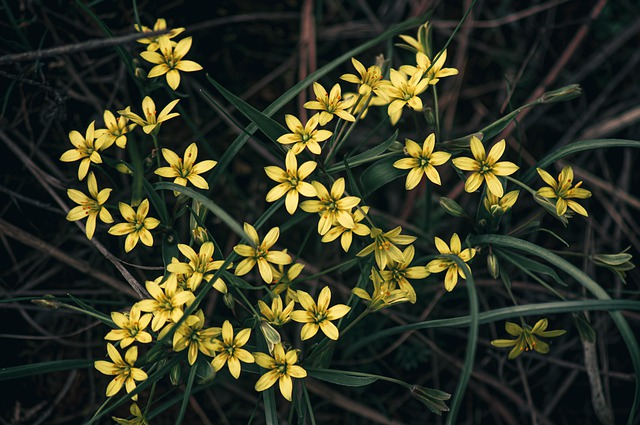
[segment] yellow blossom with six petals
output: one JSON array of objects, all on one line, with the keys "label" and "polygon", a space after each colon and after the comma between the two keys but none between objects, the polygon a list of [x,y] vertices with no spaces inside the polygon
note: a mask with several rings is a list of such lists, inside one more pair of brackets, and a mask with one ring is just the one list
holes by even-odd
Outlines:
[{"label": "yellow blossom with six petals", "polygon": [[291,378],[303,378],[307,376],[307,372],[300,366],[296,364],[298,360],[298,350],[294,349],[285,352],[281,342],[274,344],[273,353],[273,357],[267,354],[259,352],[253,353],[256,362],[259,366],[269,370],[259,378],[255,385],[255,390],[260,392],[269,388],[278,382],[280,391],[284,398],[291,402],[292,396],[293,383]]},{"label": "yellow blossom with six petals", "polygon": [[261,278],[267,283],[271,283],[273,279],[272,267],[268,263],[283,265],[290,264],[293,260],[286,252],[269,250],[277,240],[279,236],[279,227],[274,227],[269,231],[261,243],[255,228],[248,223],[244,222],[244,231],[248,237],[249,241],[251,245],[242,244],[236,245],[233,249],[237,254],[247,258],[243,260],[236,266],[235,275],[240,276],[247,274],[257,263]]},{"label": "yellow blossom with six petals", "polygon": [[[118,393],[124,385],[128,394],[136,388],[136,381],[142,381],[148,378],[147,374],[142,369],[134,367],[138,354],[138,348],[135,346],[129,348],[125,354],[124,360],[113,344],[107,342],[107,351],[112,362],[100,360],[94,362],[94,367],[103,374],[110,375],[115,375],[115,377],[108,385],[106,391],[106,396],[111,397]],[[133,396],[131,399],[136,400],[138,396]]]},{"label": "yellow blossom with six petals", "polygon": [[582,181],[579,182],[572,187],[574,176],[571,166],[567,165],[562,170],[558,176],[557,181],[547,172],[539,168],[536,169],[540,177],[551,187],[544,187],[538,190],[537,194],[546,198],[556,199],[556,214],[560,216],[564,215],[569,208],[577,213],[586,217],[588,216],[586,209],[576,202],[569,198],[584,199],[591,197],[591,192],[581,187]]},{"label": "yellow blossom with six petals", "polygon": [[148,231],[154,229],[161,223],[157,218],[147,217],[149,210],[149,201],[146,199],[141,202],[136,211],[128,204],[121,202],[119,204],[119,209],[121,214],[127,223],[120,223],[116,224],[109,229],[107,233],[118,236],[127,235],[125,242],[125,251],[130,252],[136,245],[139,239],[146,246],[153,246],[153,235]]},{"label": "yellow blossom with six petals", "polygon": [[226,319],[222,326],[221,334],[222,340],[217,339],[213,341],[213,349],[217,352],[219,352],[211,362],[211,364],[215,371],[219,371],[226,363],[230,373],[235,379],[239,378],[241,370],[241,362],[248,363],[254,363],[254,358],[252,354],[246,350],[242,348],[248,341],[251,333],[251,329],[243,329],[234,337],[233,327],[229,321]]},{"label": "yellow blossom with six petals", "polygon": [[297,208],[300,194],[306,197],[311,197],[316,196],[316,190],[309,182],[302,181],[307,177],[316,169],[317,164],[314,160],[305,162],[298,168],[296,156],[292,150],[288,150],[285,160],[286,171],[276,166],[269,166],[265,167],[265,171],[268,177],[279,183],[266,194],[266,202],[273,202],[286,195],[285,204],[287,210],[289,214],[293,214]]},{"label": "yellow blossom with six petals", "polygon": [[351,308],[343,304],[338,304],[329,308],[331,293],[329,286],[325,286],[319,294],[317,304],[307,292],[299,290],[297,291],[298,301],[305,310],[296,310],[291,313],[291,320],[304,324],[301,330],[301,338],[303,341],[311,338],[316,334],[319,329],[329,338],[333,340],[337,340],[339,336],[338,328],[331,322],[341,318],[347,314]]},{"label": "yellow blossom with six petals", "polygon": [[491,149],[487,155],[484,147],[481,141],[477,137],[472,136],[470,142],[471,151],[474,158],[463,157],[459,157],[452,160],[453,164],[458,168],[465,171],[474,171],[467,179],[465,185],[465,190],[470,193],[476,191],[482,184],[485,181],[490,192],[499,197],[503,197],[504,191],[502,185],[497,176],[507,176],[516,172],[520,168],[515,164],[508,161],[497,162],[505,151],[506,143],[504,139],[495,144]]},{"label": "yellow blossom with six petals", "polygon": [[192,37],[185,38],[174,44],[166,37],[159,37],[158,42],[160,54],[156,51],[146,51],[141,53],[141,57],[151,63],[156,64],[150,71],[147,76],[149,78],[154,78],[165,75],[167,82],[171,89],[176,90],[180,83],[180,71],[185,72],[192,72],[202,70],[202,66],[193,61],[183,59],[190,49],[192,44]]},{"label": "yellow blossom with six petals", "polygon": [[184,155],[184,159],[179,157],[176,153],[166,148],[162,148],[162,155],[169,165],[169,167],[161,167],[156,170],[155,174],[168,178],[175,178],[174,183],[182,186],[186,186],[187,182],[191,182],[195,187],[206,190],[209,188],[207,181],[199,175],[213,168],[218,163],[213,160],[205,160],[195,164],[198,153],[198,149],[196,143],[192,143],[186,149]]},{"label": "yellow blossom with six petals", "polygon": [[302,107],[314,110],[320,110],[319,125],[323,126],[332,120],[335,115],[346,121],[354,122],[355,118],[348,110],[352,106],[355,101],[355,97],[349,97],[342,100],[341,93],[341,89],[339,84],[335,84],[329,94],[320,83],[314,82],[313,89],[316,96],[316,100],[306,102]]},{"label": "yellow blossom with six petals", "polygon": [[172,101],[163,108],[159,115],[157,113],[155,103],[148,95],[143,99],[142,108],[145,119],[130,111],[130,108],[117,111],[120,115],[129,119],[142,127],[143,130],[147,135],[158,129],[162,123],[172,118],[179,116],[179,113],[171,111],[179,101],[181,99],[176,99]]},{"label": "yellow blossom with six petals", "polygon": [[102,159],[99,153],[105,140],[95,139],[95,133],[94,129],[95,121],[92,121],[87,129],[84,138],[78,131],[74,130],[69,133],[69,139],[75,148],[64,152],[59,159],[60,161],[67,162],[81,161],[78,170],[78,179],[81,180],[87,175],[91,162],[98,164],[102,163]]},{"label": "yellow blossom with six petals", "polygon": [[292,151],[296,155],[302,152],[306,146],[312,154],[318,155],[322,152],[319,143],[331,138],[332,132],[324,129],[318,130],[319,119],[320,115],[316,114],[308,120],[304,127],[299,119],[292,115],[286,113],[285,118],[286,125],[292,132],[278,137],[277,141],[282,144],[286,145],[293,144]]},{"label": "yellow blossom with six petals", "polygon": [[434,166],[438,166],[444,164],[451,157],[450,153],[439,151],[434,153],[435,143],[435,134],[432,133],[424,140],[422,148],[415,142],[406,138],[405,147],[405,151],[412,158],[405,158],[395,161],[393,167],[400,169],[411,169],[406,179],[405,186],[406,190],[410,190],[416,187],[420,183],[423,173],[433,183],[439,185],[441,184],[440,176]]},{"label": "yellow blossom with six petals", "polygon": [[70,199],[79,205],[71,209],[65,218],[70,221],[75,221],[87,217],[86,230],[85,228],[87,238],[91,240],[95,231],[97,216],[105,223],[112,223],[113,219],[111,215],[104,205],[109,197],[112,190],[111,188],[106,188],[98,191],[97,182],[92,171],[87,180],[90,197],[78,190],[72,189],[67,189],[67,194]]},{"label": "yellow blossom with six petals", "polygon": [[[454,260],[447,258],[438,258],[429,262],[426,267],[426,270],[431,273],[439,273],[447,269],[444,283],[446,291],[452,292],[457,283],[458,279],[458,275],[466,280],[466,273]],[[467,248],[462,251],[460,237],[455,232],[450,239],[450,246],[439,237],[435,237],[435,244],[440,254],[447,255],[456,255],[462,259],[465,263],[469,261],[475,256],[476,250],[473,248]]]}]

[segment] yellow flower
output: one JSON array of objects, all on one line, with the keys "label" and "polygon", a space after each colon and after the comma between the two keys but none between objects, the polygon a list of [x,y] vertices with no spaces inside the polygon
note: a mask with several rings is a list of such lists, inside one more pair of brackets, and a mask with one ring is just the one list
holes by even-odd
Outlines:
[{"label": "yellow flower", "polygon": [[483,203],[486,209],[486,210],[490,212],[493,217],[498,217],[502,215],[511,209],[517,200],[519,194],[519,190],[515,190],[507,193],[501,198],[497,196],[490,192],[487,192],[486,196]]},{"label": "yellow flower", "polygon": [[447,56],[447,52],[445,49],[439,56],[437,61],[432,65],[431,61],[426,54],[419,52],[416,55],[417,66],[405,65],[401,66],[400,70],[410,75],[420,74],[424,78],[427,80],[429,85],[434,85],[438,82],[440,78],[456,75],[458,74],[458,70],[454,68],[442,68]]},{"label": "yellow flower", "polygon": [[[190,261],[187,263],[172,261],[167,267],[167,271],[176,274],[181,274],[187,279],[186,285],[189,290],[194,291],[198,288],[203,279],[209,282],[213,276],[209,273],[220,269],[224,263],[224,260],[213,260],[214,246],[213,242],[206,242],[201,245],[198,253],[188,245],[184,244],[178,244],[178,249]],[[223,293],[227,292],[226,284],[219,277],[213,285],[216,290]]]},{"label": "yellow flower", "polygon": [[111,317],[113,321],[119,329],[111,330],[105,337],[106,340],[113,341],[120,341],[120,347],[125,348],[135,341],[142,343],[150,343],[152,339],[151,335],[145,330],[151,321],[153,315],[149,314],[142,315],[138,306],[134,305],[130,309],[129,313],[111,312]]},{"label": "yellow flower", "polygon": [[406,49],[415,53],[420,52],[425,54],[429,54],[429,48],[430,30],[429,23],[428,21],[419,27],[417,34],[417,39],[413,37],[406,35],[398,35],[406,44],[396,44],[396,46]]},{"label": "yellow flower", "polygon": [[410,77],[401,71],[390,69],[390,78],[391,84],[385,86],[381,91],[382,96],[387,98],[389,102],[388,113],[392,125],[396,124],[401,116],[402,110],[405,105],[417,111],[421,111],[423,107],[422,100],[418,97],[427,87],[429,83],[429,79],[423,79],[419,72]]},{"label": "yellow flower", "polygon": [[242,348],[247,342],[251,333],[251,329],[243,329],[234,337],[233,327],[229,321],[225,320],[223,324],[221,333],[222,341],[217,339],[213,341],[214,350],[220,353],[212,360],[211,364],[215,371],[219,371],[226,363],[231,374],[235,379],[239,378],[241,370],[241,361],[245,363],[254,363],[254,356],[246,350]]},{"label": "yellow flower", "polygon": [[258,306],[261,313],[268,323],[275,326],[280,326],[292,320],[290,316],[295,304],[295,300],[291,300],[285,308],[283,308],[283,303],[280,296],[276,295],[272,301],[271,307],[261,300],[258,300]]},{"label": "yellow flower", "polygon": [[160,288],[158,283],[162,278],[162,276],[154,281],[146,281],[146,288],[152,298],[139,301],[135,305],[143,312],[151,312],[154,316],[151,324],[153,331],[157,331],[164,326],[167,321],[177,322],[182,318],[183,314],[182,308],[185,304],[189,304],[195,300],[195,296],[192,292],[183,290],[179,288],[175,279],[168,279],[164,288]]},{"label": "yellow flower", "polygon": [[384,270],[389,262],[393,261],[400,262],[404,262],[404,257],[402,251],[395,245],[408,245],[412,243],[417,239],[413,236],[401,235],[402,228],[399,226],[383,234],[381,229],[374,227],[371,228],[370,237],[375,241],[356,254],[356,256],[361,257],[367,256],[373,252],[375,257],[376,262],[380,270]]},{"label": "yellow flower", "polygon": [[382,80],[382,72],[380,66],[376,65],[370,66],[367,70],[363,65],[363,64],[354,58],[352,58],[352,63],[359,75],[351,74],[344,74],[339,78],[350,83],[358,84],[358,93],[364,96],[367,96],[373,92],[378,95],[381,88],[389,84],[389,80]]},{"label": "yellow flower", "polygon": [[286,171],[276,166],[269,166],[265,167],[265,171],[268,177],[280,184],[271,189],[266,196],[266,202],[273,202],[280,198],[286,194],[285,205],[289,214],[293,214],[297,208],[300,194],[307,197],[311,197],[316,196],[316,190],[310,183],[302,181],[307,177],[315,170],[317,163],[313,161],[308,161],[304,163],[298,169],[297,160],[293,150],[289,150],[286,155],[285,162]]},{"label": "yellow flower", "polygon": [[68,189],[67,194],[70,199],[79,205],[71,209],[68,213],[66,219],[70,221],[75,221],[87,217],[86,230],[86,236],[91,240],[95,231],[97,216],[105,223],[112,223],[113,219],[111,215],[104,205],[109,197],[112,190],[111,188],[106,188],[98,191],[97,182],[92,171],[87,180],[90,197],[79,191],[74,189]]},{"label": "yellow flower", "polygon": [[[117,349],[111,343],[107,343],[107,348],[108,354],[112,362],[100,360],[94,362],[94,367],[103,374],[110,375],[115,375],[115,377],[108,385],[106,391],[106,396],[111,397],[118,393],[124,385],[128,394],[136,388],[136,381],[142,381],[148,378],[147,374],[142,369],[134,367],[138,354],[138,348],[134,346],[128,349],[123,360]],[[137,395],[132,397],[133,400],[137,400]]]},{"label": "yellow flower", "polygon": [[506,144],[504,138],[491,148],[488,155],[486,155],[485,149],[481,141],[477,137],[472,136],[470,142],[470,146],[474,159],[466,157],[460,157],[452,160],[453,164],[459,169],[473,172],[467,179],[465,185],[465,190],[470,193],[476,191],[481,185],[484,180],[490,193],[502,198],[504,193],[502,185],[497,176],[507,176],[516,172],[519,167],[513,163],[508,161],[497,162],[503,154],[505,149]]},{"label": "yellow flower", "polygon": [[120,213],[127,222],[125,223],[119,223],[111,227],[107,233],[118,236],[127,235],[125,242],[125,251],[130,252],[136,245],[139,239],[146,246],[153,246],[153,238],[149,230],[155,229],[160,223],[158,219],[147,216],[149,209],[149,201],[146,199],[141,202],[136,211],[128,204],[121,202],[119,204]]},{"label": "yellow flower", "polygon": [[[444,284],[447,291],[452,291],[456,285],[458,280],[458,275],[466,280],[465,272],[458,266],[456,262],[448,258],[438,258],[429,262],[426,267],[426,270],[431,273],[439,273],[447,269]],[[456,255],[466,262],[470,260],[475,256],[476,250],[473,248],[466,248],[463,252],[461,249],[461,240],[455,232],[450,239],[450,246],[439,237],[435,237],[435,244],[440,254],[447,255]]]},{"label": "yellow flower", "polygon": [[355,122],[355,117],[347,110],[352,106],[355,101],[355,97],[350,97],[343,100],[341,96],[341,89],[339,84],[335,84],[329,93],[325,90],[323,86],[314,81],[313,88],[317,100],[306,102],[302,107],[314,110],[320,110],[319,125],[323,126],[332,120],[334,115],[346,121]]},{"label": "yellow flower", "polygon": [[173,90],[177,89],[180,83],[180,75],[179,71],[190,72],[202,70],[202,66],[193,61],[183,59],[188,52],[192,44],[192,37],[188,37],[179,41],[175,45],[166,37],[159,37],[158,43],[160,53],[153,51],[146,51],[141,53],[141,57],[151,63],[157,64],[150,71],[146,77],[153,78],[165,75],[168,84]]},{"label": "yellow flower", "polygon": [[540,177],[551,187],[545,187],[538,190],[537,194],[543,197],[553,199],[557,198],[556,205],[556,212],[558,216],[564,215],[568,208],[583,216],[588,216],[586,209],[576,202],[569,198],[584,199],[591,197],[591,192],[580,187],[583,181],[578,182],[574,187],[572,187],[574,176],[571,166],[567,165],[562,170],[558,176],[558,182],[548,173],[540,168],[536,169]]},{"label": "yellow flower", "polygon": [[274,385],[277,380],[279,387],[281,393],[288,401],[292,401],[292,391],[293,387],[292,378],[303,378],[307,376],[306,372],[302,367],[295,364],[298,360],[297,350],[293,349],[285,352],[281,342],[274,344],[273,357],[261,352],[253,353],[256,362],[259,366],[269,371],[262,375],[255,385],[255,390],[260,392],[265,390]]},{"label": "yellow flower", "polygon": [[132,419],[125,419],[114,417],[112,415],[112,419],[117,423],[121,425],[149,425],[149,423],[136,403],[133,403],[130,407],[130,412],[133,417]]},{"label": "yellow flower", "polygon": [[173,336],[173,351],[178,352],[188,349],[188,361],[190,365],[194,364],[197,358],[199,352],[211,357],[215,355],[213,339],[221,334],[221,328],[217,327],[212,327],[203,329],[204,323],[204,315],[201,309],[193,315],[188,316],[175,332]]},{"label": "yellow flower", "polygon": [[349,306],[342,304],[337,304],[330,308],[329,307],[331,296],[331,292],[329,287],[325,286],[321,291],[319,295],[317,304],[308,293],[300,290],[297,291],[298,301],[305,310],[296,310],[291,313],[291,320],[304,324],[301,330],[301,338],[303,341],[313,337],[319,329],[329,338],[336,341],[340,335],[338,329],[331,321],[339,319],[346,315],[350,310]]},{"label": "yellow flower", "polygon": [[440,185],[441,183],[440,177],[434,166],[438,166],[443,164],[450,158],[451,154],[441,151],[433,152],[435,145],[435,134],[431,133],[425,140],[421,150],[419,145],[410,139],[406,139],[405,151],[412,158],[405,158],[395,161],[393,167],[400,169],[409,169],[411,170],[407,176],[405,186],[406,190],[411,190],[417,186],[421,180],[424,173],[431,182]]},{"label": "yellow flower", "polygon": [[275,243],[279,236],[279,227],[274,227],[269,231],[261,243],[254,227],[245,222],[244,225],[244,231],[248,237],[250,245],[240,244],[234,247],[234,251],[240,256],[247,257],[236,266],[235,275],[240,276],[247,274],[257,264],[262,279],[267,283],[271,283],[273,279],[272,269],[268,263],[284,265],[292,263],[291,257],[285,252],[281,251],[270,251],[270,249]]},{"label": "yellow flower", "polygon": [[86,131],[85,138],[78,131],[74,130],[69,133],[69,139],[76,148],[65,151],[58,160],[65,162],[72,162],[81,160],[78,171],[78,179],[82,181],[88,172],[91,162],[98,164],[103,163],[99,151],[102,147],[103,140],[96,140],[94,129],[95,121],[92,121]]},{"label": "yellow flower", "polygon": [[[181,27],[182,28],[176,28],[165,34],[158,36],[138,39],[137,41],[138,43],[147,44],[147,51],[156,51],[159,47],[159,38],[165,38],[170,39],[175,37],[184,31],[186,29]],[[147,32],[164,30],[167,28],[165,19],[160,18],[156,21],[152,30],[145,26],[140,27],[139,25],[135,24],[134,27],[136,31],[144,33]]]},{"label": "yellow flower", "polygon": [[[104,150],[109,147],[115,142],[117,146],[124,149],[126,146],[127,140],[126,133],[130,132],[137,124],[129,124],[129,119],[124,116],[121,116],[116,119],[113,113],[106,109],[103,116],[106,128],[107,129],[101,129],[95,130],[95,136],[101,143],[101,150]],[[130,114],[130,107],[126,107],[124,111]]]},{"label": "yellow flower", "polygon": [[306,212],[311,213],[320,213],[320,218],[318,224],[318,231],[320,235],[326,234],[334,223],[338,223],[346,228],[353,229],[355,225],[351,211],[352,208],[358,205],[360,198],[352,196],[343,197],[345,189],[345,182],[344,178],[339,178],[333,183],[330,194],[324,185],[316,181],[311,182],[317,193],[318,200],[308,200],[301,203],[300,208]]},{"label": "yellow flower", "polygon": [[144,119],[136,114],[130,111],[130,107],[117,112],[124,117],[129,119],[142,127],[143,131],[147,134],[149,134],[153,131],[158,129],[162,122],[163,122],[180,115],[176,112],[171,113],[171,111],[179,101],[179,98],[172,101],[163,108],[158,116],[157,113],[154,101],[148,96],[143,99],[142,108],[144,112]]},{"label": "yellow flower", "polygon": [[276,140],[283,145],[293,144],[292,151],[296,155],[302,152],[306,146],[312,154],[318,155],[322,152],[319,143],[331,138],[332,132],[327,130],[316,130],[319,122],[319,114],[316,114],[308,120],[304,127],[299,119],[292,115],[286,114],[285,120],[288,127],[292,132],[281,136]]},{"label": "yellow flower", "polygon": [[420,266],[408,267],[413,260],[415,253],[414,245],[409,245],[402,253],[404,260],[400,262],[396,261],[390,261],[387,266],[387,269],[380,271],[380,274],[385,281],[392,283],[389,287],[394,288],[398,285],[401,290],[405,292],[408,299],[411,303],[415,303],[417,298],[414,288],[407,279],[422,279],[428,276],[429,273],[424,266]]},{"label": "yellow flower", "polygon": [[186,149],[184,155],[184,160],[175,153],[169,149],[163,148],[161,153],[170,166],[168,167],[161,167],[156,170],[155,174],[168,178],[175,178],[174,183],[183,186],[187,186],[187,181],[192,183],[195,187],[206,190],[209,189],[208,183],[199,175],[213,168],[218,163],[213,160],[206,160],[195,164],[198,152],[197,143],[192,143]]},{"label": "yellow flower", "polygon": [[365,215],[369,210],[369,206],[364,206],[349,214],[351,214],[354,224],[353,228],[347,228],[339,223],[334,223],[334,226],[325,234],[323,236],[321,240],[326,243],[335,240],[340,236],[342,249],[346,252],[348,251],[352,243],[353,234],[360,236],[366,236],[370,234],[370,228],[361,222],[364,219]]},{"label": "yellow flower", "polygon": [[521,327],[514,323],[506,322],[505,326],[506,332],[517,338],[515,340],[501,339],[491,341],[491,344],[497,347],[513,347],[509,354],[508,358],[513,359],[519,356],[522,352],[532,350],[544,354],[549,353],[549,344],[540,340],[535,336],[550,338],[548,337],[556,337],[565,334],[566,330],[560,330],[546,331],[549,321],[545,318],[538,321],[533,328],[525,324]]},{"label": "yellow flower", "polygon": [[373,283],[373,290],[371,295],[361,288],[357,287],[352,289],[352,293],[363,300],[367,304],[367,308],[371,313],[388,307],[392,305],[410,301],[405,291],[395,287],[394,283],[384,280],[382,277],[376,270],[372,270],[370,277]]}]

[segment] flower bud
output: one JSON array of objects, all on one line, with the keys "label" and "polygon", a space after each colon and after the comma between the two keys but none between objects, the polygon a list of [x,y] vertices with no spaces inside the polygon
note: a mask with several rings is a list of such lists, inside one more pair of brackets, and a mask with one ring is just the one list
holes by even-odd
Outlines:
[{"label": "flower bud", "polygon": [[132,170],[129,167],[129,166],[122,162],[121,162],[116,165],[116,170],[122,174],[132,174]]},{"label": "flower bud", "polygon": [[487,265],[489,273],[493,279],[497,279],[499,276],[499,265],[497,257],[493,252],[490,252],[487,257]]},{"label": "flower bud", "polygon": [[232,294],[228,292],[224,294],[223,299],[224,303],[229,309],[233,310],[235,306],[235,300]]},{"label": "flower bud", "polygon": [[582,91],[578,84],[572,84],[561,88],[546,92],[541,96],[539,100],[543,103],[554,103],[571,100],[581,95]]},{"label": "flower bud", "polygon": [[465,217],[466,215],[463,209],[458,203],[451,199],[445,197],[441,197],[439,201],[441,207],[450,215],[454,217]]},{"label": "flower bud", "polygon": [[450,411],[448,407],[443,401],[450,399],[451,395],[442,391],[415,385],[411,387],[411,396],[422,402],[425,406],[435,414],[440,415],[444,412]]},{"label": "flower bud", "polygon": [[202,227],[198,226],[196,226],[192,231],[193,239],[200,245],[204,244],[206,242],[210,241],[209,235],[206,229]]},{"label": "flower bud", "polygon": [[180,384],[181,376],[181,363],[177,363],[171,368],[169,376],[170,380],[170,381],[172,385],[176,386]]}]

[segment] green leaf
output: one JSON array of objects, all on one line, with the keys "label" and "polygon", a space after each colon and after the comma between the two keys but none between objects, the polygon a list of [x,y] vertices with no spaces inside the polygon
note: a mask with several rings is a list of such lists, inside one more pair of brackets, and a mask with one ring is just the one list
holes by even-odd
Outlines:
[{"label": "green leaf", "polygon": [[[243,100],[224,88],[224,87],[207,74],[207,78],[212,85],[235,107],[250,120],[266,135],[275,142],[280,136],[290,131],[274,120],[268,115],[256,109]],[[212,101],[214,101],[204,92],[202,93]]]},{"label": "green leaf", "polygon": [[[345,159],[348,160],[348,167],[353,168],[363,164],[377,160],[396,140],[398,135],[398,130],[396,130],[393,135],[381,144],[375,147],[353,156]],[[334,165],[325,170],[329,175],[344,170],[347,164],[343,163]]]},{"label": "green leaf", "polygon": [[524,268],[532,272],[546,275],[552,278],[557,284],[564,286],[568,285],[563,281],[561,279],[555,270],[548,266],[519,254],[513,252],[509,252],[498,249],[493,249],[497,254],[511,263],[519,267]]},{"label": "green leaf", "polygon": [[154,187],[161,190],[170,190],[178,192],[198,201],[213,214],[223,222],[235,233],[242,238],[246,237],[242,226],[230,216],[227,212],[204,195],[190,188],[169,182],[161,182],[155,184]]},{"label": "green leaf", "polygon": [[83,359],[72,359],[70,360],[57,360],[18,366],[4,368],[0,368],[0,382],[8,380],[21,378],[55,372],[79,369],[83,369],[89,367],[93,367],[93,360]]},{"label": "green leaf", "polygon": [[407,174],[407,170],[402,170],[394,168],[393,163],[402,156],[399,154],[392,157],[385,158],[378,161],[369,166],[362,174],[360,178],[365,197],[372,193],[384,185]]},{"label": "green leaf", "polygon": [[179,413],[175,421],[175,425],[179,425],[183,422],[186,411],[189,404],[189,400],[192,395],[192,389],[198,369],[195,364],[191,366],[183,398]]},{"label": "green leaf", "polygon": [[597,149],[602,149],[616,147],[621,147],[640,148],[640,141],[621,139],[592,139],[575,142],[563,147],[541,159],[538,163],[524,174],[520,180],[527,185],[537,175],[536,168],[545,168],[563,158],[579,152]]},{"label": "green leaf", "polygon": [[377,381],[379,378],[376,376],[363,373],[359,373],[347,371],[324,369],[316,369],[306,368],[308,375],[320,380],[343,386],[352,387],[358,387],[365,386]]}]

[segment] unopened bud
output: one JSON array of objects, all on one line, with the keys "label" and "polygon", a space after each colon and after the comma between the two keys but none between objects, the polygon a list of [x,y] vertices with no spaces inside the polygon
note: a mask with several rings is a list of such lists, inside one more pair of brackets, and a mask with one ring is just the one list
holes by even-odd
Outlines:
[{"label": "unopened bud", "polygon": [[260,329],[264,337],[268,347],[269,353],[272,354],[275,345],[281,342],[281,337],[277,330],[265,321],[260,322]]},{"label": "unopened bud", "polygon": [[546,92],[541,96],[539,100],[543,103],[554,103],[571,100],[581,95],[582,91],[578,84],[573,84],[552,91]]},{"label": "unopened bud", "polygon": [[497,279],[499,276],[499,265],[497,257],[493,252],[490,252],[487,257],[487,265],[489,273],[493,279]]},{"label": "unopened bud", "polygon": [[121,162],[116,165],[116,170],[122,174],[129,174],[129,175],[133,173],[130,167],[124,163]]},{"label": "unopened bud", "polygon": [[428,107],[424,108],[423,113],[427,122],[428,126],[431,128],[435,128],[436,122],[436,121],[433,109],[431,107]]},{"label": "unopened bud", "polygon": [[443,402],[450,399],[451,395],[442,391],[415,385],[411,387],[411,396],[415,398],[421,402],[435,414],[440,415],[444,412],[449,411],[449,407]]},{"label": "unopened bud", "polygon": [[192,230],[193,238],[197,243],[201,245],[211,240],[210,239],[207,231],[204,227],[197,226]]},{"label": "unopened bud", "polygon": [[440,206],[450,215],[456,217],[465,217],[466,215],[463,209],[458,203],[451,199],[445,197],[441,197],[439,201]]},{"label": "unopened bud", "polygon": [[178,363],[171,368],[169,376],[170,377],[170,381],[172,385],[176,386],[180,384],[181,376],[181,365],[182,364]]},{"label": "unopened bud", "polygon": [[223,296],[224,305],[225,304],[229,309],[233,310],[235,306],[235,300],[232,294],[228,292]]},{"label": "unopened bud", "polygon": [[40,299],[33,300],[31,301],[32,303],[48,309],[54,310],[59,308],[61,304],[61,303],[57,301],[53,295],[45,295],[44,298]]}]

